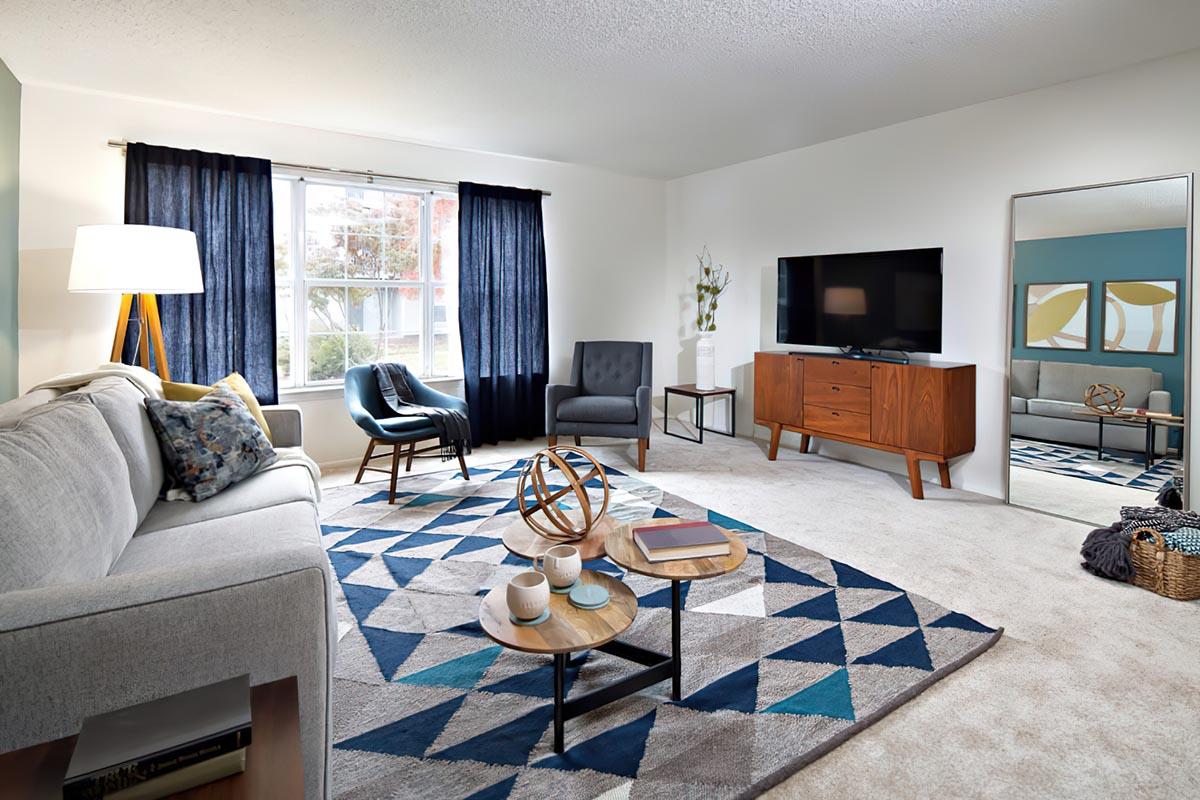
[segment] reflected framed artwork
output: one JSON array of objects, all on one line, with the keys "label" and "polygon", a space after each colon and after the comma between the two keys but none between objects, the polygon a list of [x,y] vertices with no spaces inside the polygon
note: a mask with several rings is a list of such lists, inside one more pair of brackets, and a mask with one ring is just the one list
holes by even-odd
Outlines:
[{"label": "reflected framed artwork", "polygon": [[1089,350],[1089,284],[1085,282],[1071,283],[1031,283],[1026,285],[1025,304],[1025,347],[1035,349],[1072,350]]},{"label": "reflected framed artwork", "polygon": [[1104,297],[1102,318],[1103,348],[1104,352],[1116,352],[1173,355],[1177,353],[1177,334],[1179,279],[1157,280],[1107,281],[1103,283]]}]

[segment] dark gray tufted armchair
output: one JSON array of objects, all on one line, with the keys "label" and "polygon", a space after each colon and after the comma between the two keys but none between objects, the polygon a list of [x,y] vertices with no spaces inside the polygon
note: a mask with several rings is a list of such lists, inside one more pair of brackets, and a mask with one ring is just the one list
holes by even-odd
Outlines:
[{"label": "dark gray tufted armchair", "polygon": [[651,425],[652,344],[648,342],[597,341],[593,342],[576,342],[572,364],[570,384],[550,384],[546,390],[546,431],[550,446],[555,446],[559,435],[573,435],[578,446],[581,436],[601,436],[638,439],[638,469],[644,472]]}]

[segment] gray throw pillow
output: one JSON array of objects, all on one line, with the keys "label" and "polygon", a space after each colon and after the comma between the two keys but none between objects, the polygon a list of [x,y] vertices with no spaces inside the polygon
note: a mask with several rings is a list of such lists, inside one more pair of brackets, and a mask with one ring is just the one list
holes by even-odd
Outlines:
[{"label": "gray throw pillow", "polygon": [[150,421],[155,431],[172,486],[165,493],[166,500],[185,499],[201,501],[248,477],[277,460],[277,454],[244,403],[226,383],[220,382],[213,391],[196,401],[174,401],[146,398],[145,403]]}]

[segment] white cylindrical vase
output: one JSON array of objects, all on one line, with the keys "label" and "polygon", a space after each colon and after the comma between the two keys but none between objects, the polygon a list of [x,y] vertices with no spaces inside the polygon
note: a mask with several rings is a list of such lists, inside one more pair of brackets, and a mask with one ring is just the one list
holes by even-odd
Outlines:
[{"label": "white cylindrical vase", "polygon": [[700,333],[697,340],[696,349],[696,388],[702,390],[710,390],[715,388],[715,344],[712,333]]}]

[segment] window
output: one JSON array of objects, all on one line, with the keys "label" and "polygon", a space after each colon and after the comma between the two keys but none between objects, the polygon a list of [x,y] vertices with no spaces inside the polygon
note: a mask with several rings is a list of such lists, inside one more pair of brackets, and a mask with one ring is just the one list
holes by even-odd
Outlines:
[{"label": "window", "polygon": [[334,182],[276,173],[273,183],[277,321],[277,368],[280,388],[340,383],[348,367],[383,360],[404,362],[414,374],[424,377],[460,377],[462,373],[457,304],[457,194],[411,186]]}]

